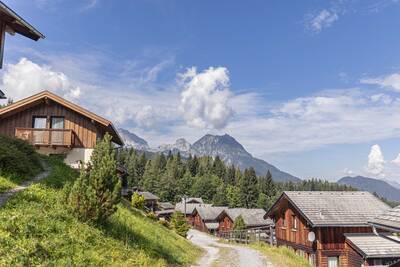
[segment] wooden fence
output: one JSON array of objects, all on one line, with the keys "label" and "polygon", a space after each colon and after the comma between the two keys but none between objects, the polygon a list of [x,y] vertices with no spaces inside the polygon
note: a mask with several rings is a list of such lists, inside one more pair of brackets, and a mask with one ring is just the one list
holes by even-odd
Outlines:
[{"label": "wooden fence", "polygon": [[238,230],[220,231],[218,234],[219,237],[229,241],[233,241],[241,243],[246,243],[246,244],[250,243],[259,242],[266,242],[270,244],[270,245],[274,245],[276,242],[274,231],[274,229],[271,225],[270,227],[255,228],[242,230]]}]

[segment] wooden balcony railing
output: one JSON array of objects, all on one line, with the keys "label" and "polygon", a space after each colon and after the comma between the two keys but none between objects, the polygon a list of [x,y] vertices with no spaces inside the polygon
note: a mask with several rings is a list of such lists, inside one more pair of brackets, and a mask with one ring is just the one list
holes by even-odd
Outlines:
[{"label": "wooden balcony railing", "polygon": [[47,129],[25,128],[15,128],[15,137],[26,141],[32,145],[39,146],[56,146],[73,147],[75,144],[75,134],[73,130],[67,129]]}]

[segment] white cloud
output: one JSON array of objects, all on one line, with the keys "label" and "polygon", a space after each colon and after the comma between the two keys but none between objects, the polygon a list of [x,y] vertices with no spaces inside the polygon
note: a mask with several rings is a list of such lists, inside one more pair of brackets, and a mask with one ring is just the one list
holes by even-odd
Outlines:
[{"label": "white cloud", "polygon": [[382,87],[383,88],[388,88],[394,91],[399,92],[400,92],[400,73],[396,73],[376,78],[365,78],[360,80],[361,83],[364,84],[378,85]]},{"label": "white cloud", "polygon": [[368,163],[366,167],[366,171],[370,174],[373,174],[374,176],[383,177],[385,176],[384,172],[385,166],[385,162],[381,149],[379,145],[375,144],[371,148],[370,152],[368,156]]},{"label": "white cloud", "polygon": [[400,167],[400,153],[399,153],[396,158],[391,161],[391,163],[395,164],[396,166]]},{"label": "white cloud", "polygon": [[311,16],[310,20],[308,21],[308,25],[311,30],[316,33],[317,33],[321,32],[323,28],[326,28],[331,26],[335,21],[339,19],[339,17],[338,13],[332,10],[322,9],[317,15]]},{"label": "white cloud", "polygon": [[227,68],[219,67],[215,68],[211,67],[198,74],[195,67],[192,67],[180,76],[183,86],[183,90],[181,94],[181,107],[184,119],[186,120],[189,125],[200,128],[222,129],[226,126],[233,113],[232,108],[228,105],[229,98],[231,94],[229,88],[229,77]]},{"label": "white cloud", "polygon": [[344,175],[349,176],[354,176],[355,174],[355,172],[348,168],[346,168],[342,171]]},{"label": "white cloud", "polygon": [[8,64],[5,69],[5,72],[2,78],[1,88],[14,100],[18,100],[25,97],[39,92],[45,90],[53,91],[67,98],[74,99],[79,98],[81,94],[79,86],[74,85],[68,77],[64,73],[55,71],[48,65],[39,65],[23,57],[17,64]]}]

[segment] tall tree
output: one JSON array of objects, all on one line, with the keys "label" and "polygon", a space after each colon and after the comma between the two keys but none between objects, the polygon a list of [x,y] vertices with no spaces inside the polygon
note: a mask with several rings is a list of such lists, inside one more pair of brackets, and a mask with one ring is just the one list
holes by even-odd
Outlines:
[{"label": "tall tree", "polygon": [[246,208],[252,208],[256,207],[258,198],[258,182],[256,174],[254,168],[250,167],[250,168],[245,170],[244,173],[243,177],[240,179],[239,186],[241,194],[241,198],[243,203]]}]

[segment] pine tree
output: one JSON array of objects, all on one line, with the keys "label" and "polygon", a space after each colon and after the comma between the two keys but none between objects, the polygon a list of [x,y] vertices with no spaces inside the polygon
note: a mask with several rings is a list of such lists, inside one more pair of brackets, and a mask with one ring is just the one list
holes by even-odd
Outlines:
[{"label": "pine tree", "polygon": [[178,234],[184,237],[186,237],[187,233],[190,228],[187,222],[183,213],[179,212],[174,212],[171,217],[171,221],[170,225],[173,230]]},{"label": "pine tree", "polygon": [[258,182],[256,174],[254,169],[252,167],[250,168],[245,170],[244,173],[243,177],[240,179],[239,184],[242,202],[246,208],[252,208],[256,207],[257,202],[258,198]]},{"label": "pine tree", "polygon": [[232,185],[228,185],[226,189],[226,195],[228,206],[231,208],[241,207],[242,206],[241,199],[240,191],[239,187]]},{"label": "pine tree", "polygon": [[75,214],[80,218],[96,222],[101,222],[103,221],[116,211],[116,205],[120,200],[121,183],[116,173],[116,166],[115,151],[113,146],[111,143],[111,136],[106,134],[103,140],[97,144],[92,154],[90,165],[86,170],[82,170],[80,176],[74,184],[69,197],[69,202]]}]

